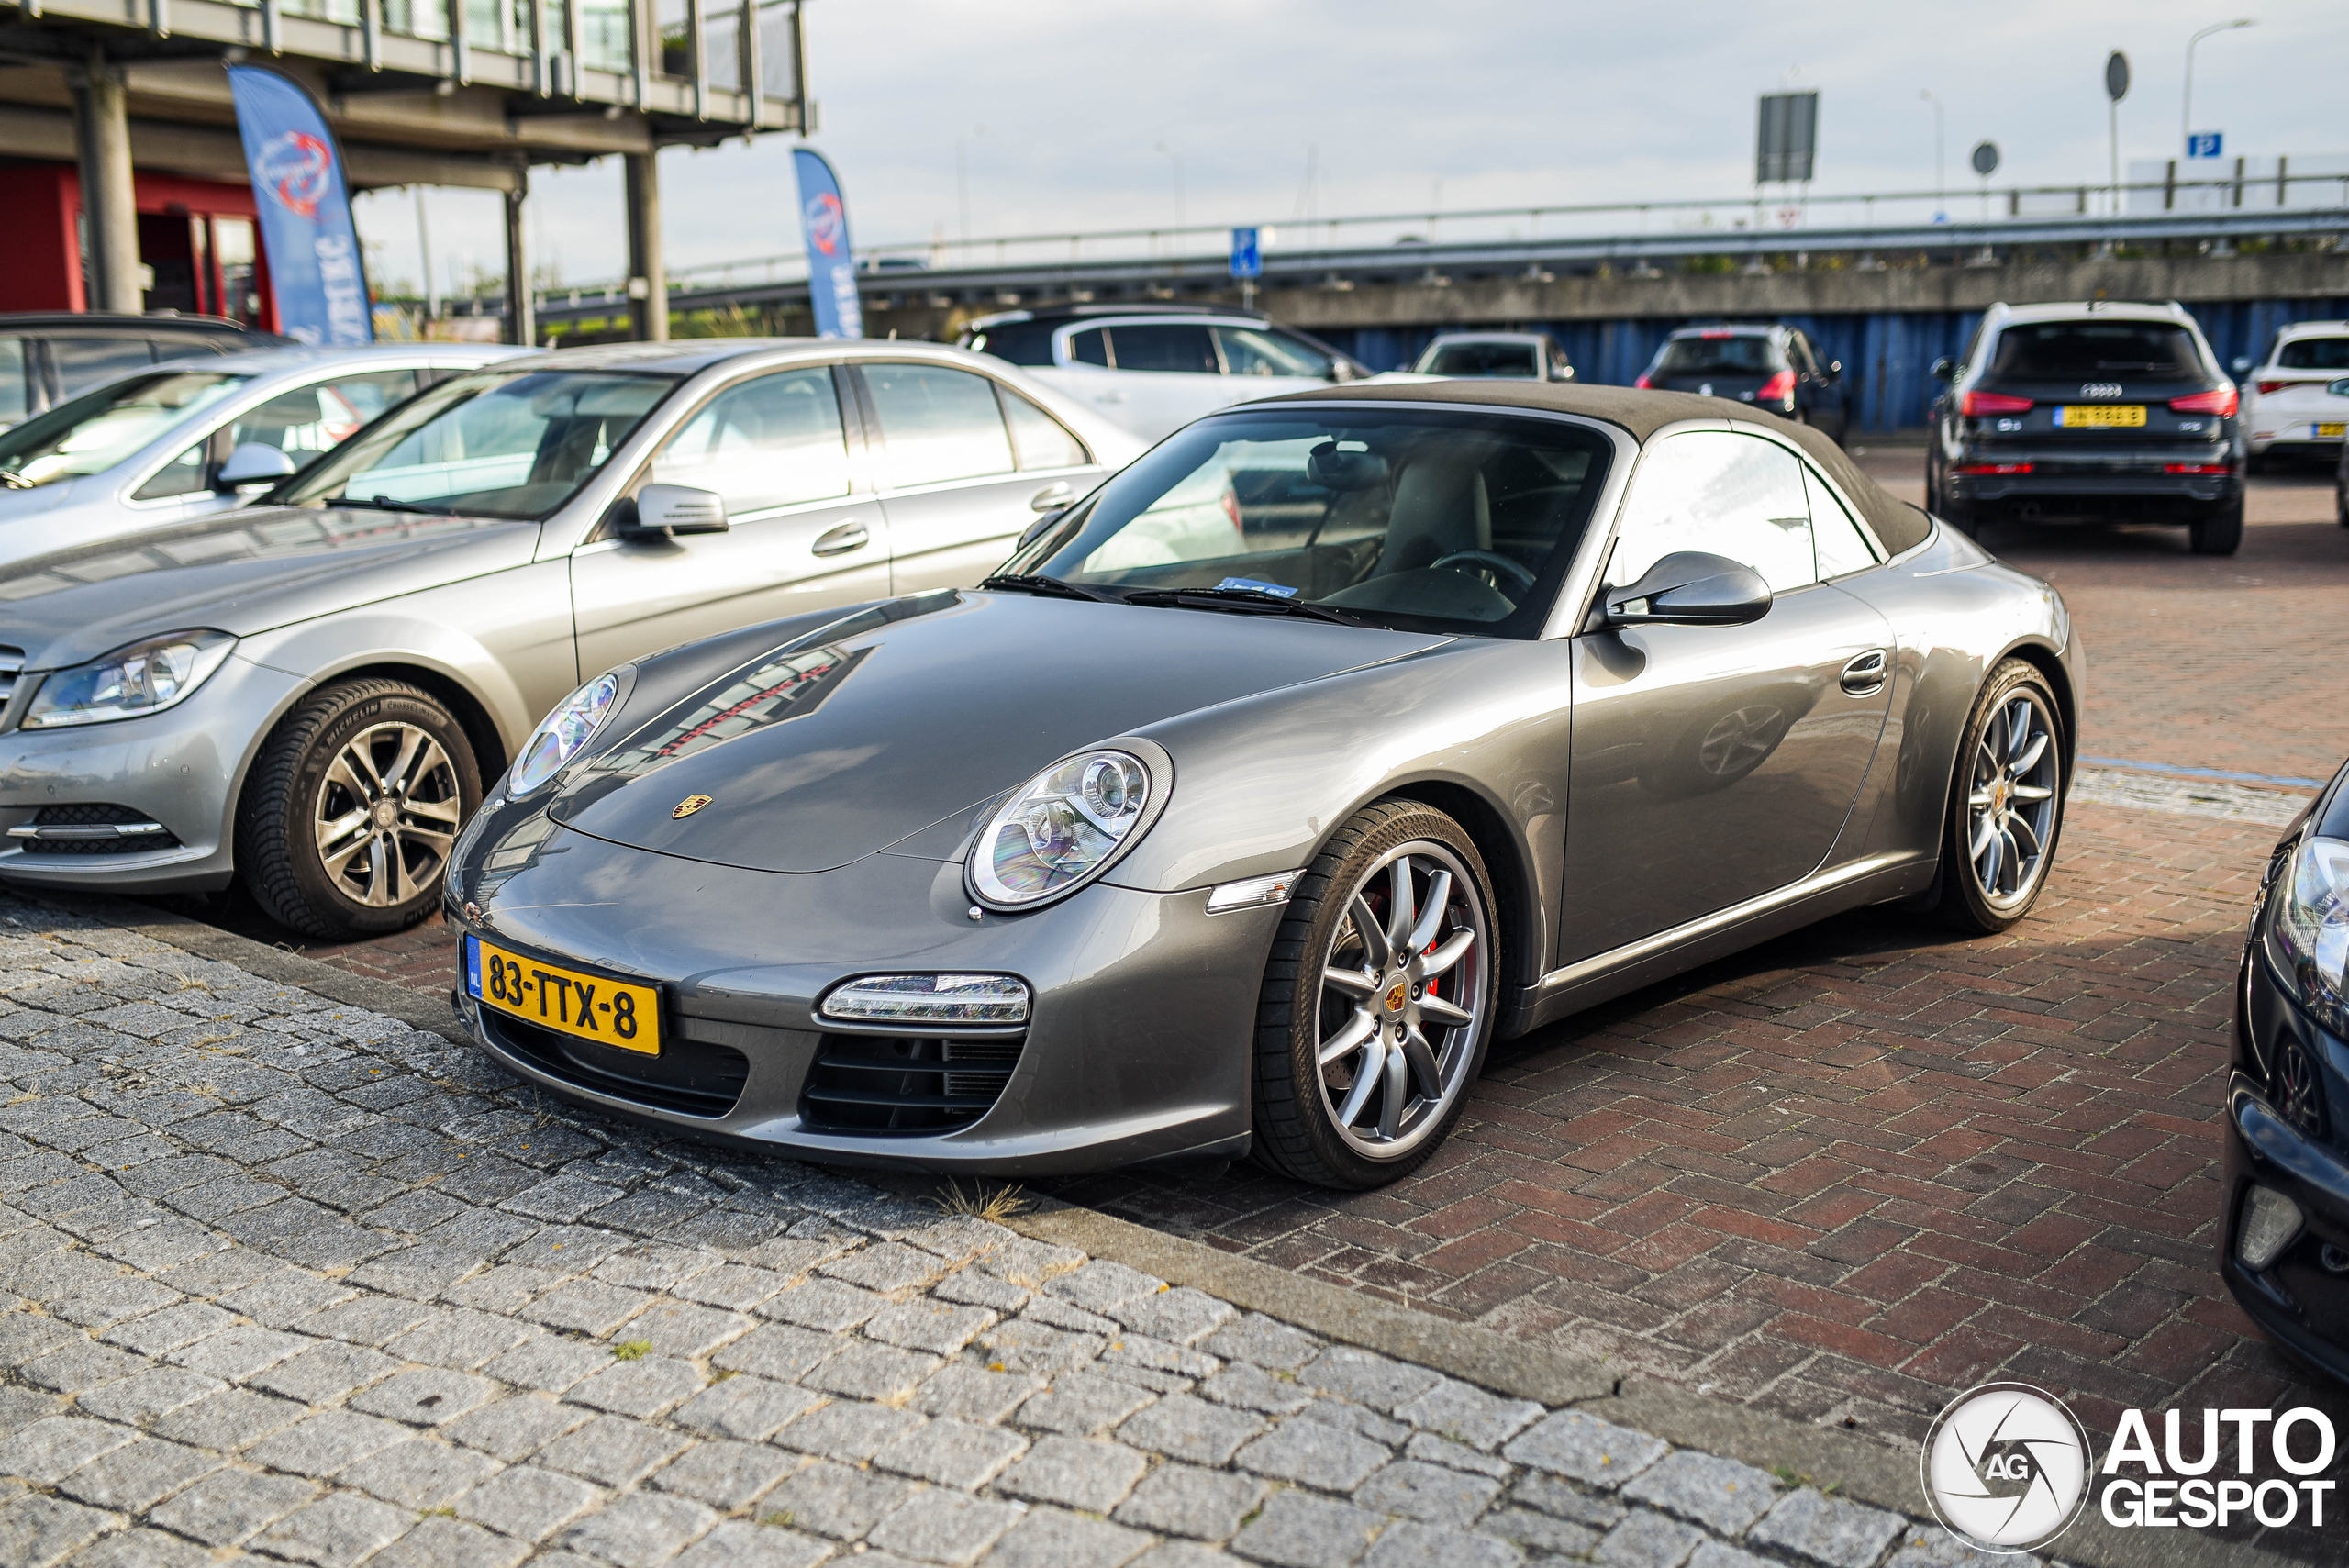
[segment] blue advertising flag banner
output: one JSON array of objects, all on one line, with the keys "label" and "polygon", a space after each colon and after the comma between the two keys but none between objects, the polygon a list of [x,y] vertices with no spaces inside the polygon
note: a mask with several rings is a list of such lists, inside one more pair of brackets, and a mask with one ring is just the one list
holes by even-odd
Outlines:
[{"label": "blue advertising flag banner", "polygon": [[316,102],[301,85],[273,70],[235,64],[226,67],[256,201],[271,289],[282,333],[311,345],[353,345],[373,342],[372,311],[340,150]]},{"label": "blue advertising flag banner", "polygon": [[822,155],[804,147],[793,150],[810,274],[810,296],[818,337],[824,338],[862,338],[863,334],[861,303],[845,210],[836,175]]}]

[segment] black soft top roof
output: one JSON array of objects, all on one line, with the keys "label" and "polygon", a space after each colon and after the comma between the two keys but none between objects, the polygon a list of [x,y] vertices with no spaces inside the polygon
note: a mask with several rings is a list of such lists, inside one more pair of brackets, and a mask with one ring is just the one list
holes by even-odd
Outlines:
[{"label": "black soft top roof", "polygon": [[1897,555],[1923,541],[1932,526],[1924,511],[1894,496],[1857,467],[1839,446],[1811,427],[1796,425],[1742,403],[1688,394],[1577,384],[1475,380],[1377,384],[1341,384],[1264,400],[1269,403],[1305,401],[1362,401],[1500,406],[1573,414],[1613,423],[1643,445],[1663,427],[1679,422],[1739,420],[1776,425],[1776,432],[1798,445],[1854,502],[1887,549]]}]

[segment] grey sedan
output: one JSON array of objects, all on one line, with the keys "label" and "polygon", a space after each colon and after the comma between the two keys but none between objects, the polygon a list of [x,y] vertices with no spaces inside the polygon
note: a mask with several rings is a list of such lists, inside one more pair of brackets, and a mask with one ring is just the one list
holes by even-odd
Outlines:
[{"label": "grey sedan", "polygon": [[415,344],[334,350],[292,346],[187,359],[137,368],[0,435],[0,564],[156,529],[243,505],[425,385],[528,350],[490,345]]},{"label": "grey sedan", "polygon": [[2021,919],[2047,881],[2072,762],[2083,656],[2057,594],[1879,489],[1824,438],[1719,399],[1547,384],[1447,382],[1340,389],[1238,406],[1186,428],[1034,535],[981,589],[889,597],[846,616],[806,615],[612,667],[557,708],[457,847],[445,906],[464,938],[462,1012],[498,1060],[562,1095],[703,1136],[857,1161],[1021,1174],[1247,1151],[1290,1176],[1344,1188],[1388,1182],[1426,1160],[1456,1120],[1491,1042],[1840,910],[1898,902],[1979,933]]},{"label": "grey sedan", "polygon": [[732,627],[983,577],[1040,514],[1063,507],[1134,454],[1139,443],[995,361],[925,344],[726,340],[589,349],[515,360],[430,387],[247,508],[119,540],[59,550],[0,571],[0,877],[32,884],[136,891],[214,890],[240,876],[265,909],[295,929],[334,939],[398,929],[430,912],[456,830],[542,715],[585,674]]}]

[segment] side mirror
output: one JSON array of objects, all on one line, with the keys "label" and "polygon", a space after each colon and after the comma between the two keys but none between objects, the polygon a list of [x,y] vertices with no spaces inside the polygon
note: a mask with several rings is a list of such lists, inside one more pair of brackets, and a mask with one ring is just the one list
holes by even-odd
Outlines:
[{"label": "side mirror", "polygon": [[2253,369],[2254,363],[2249,356],[2237,355],[2232,361],[2232,370],[2238,375],[2245,373]]},{"label": "side mirror", "polygon": [[727,532],[729,526],[723,498],[717,493],[693,487],[662,484],[648,484],[640,490],[636,499],[637,521],[626,532],[640,535],[673,536]]},{"label": "side mirror", "polygon": [[2326,390],[2329,395],[2336,396],[2349,396],[2349,378],[2343,378],[2329,384]]},{"label": "side mirror", "polygon": [[1609,626],[1661,624],[1724,626],[1750,624],[1765,617],[1772,605],[1772,593],[1756,571],[1727,558],[1704,552],[1684,551],[1665,556],[1631,585],[1607,590],[1604,597],[1605,621]]},{"label": "side mirror", "polygon": [[1944,356],[1935,360],[1930,368],[1930,375],[1934,379],[1946,382],[1954,378],[1956,364],[1951,358]]},{"label": "side mirror", "polygon": [[215,486],[222,490],[236,490],[250,485],[269,484],[295,472],[296,466],[290,457],[280,449],[260,442],[246,442],[236,446],[220,468]]}]

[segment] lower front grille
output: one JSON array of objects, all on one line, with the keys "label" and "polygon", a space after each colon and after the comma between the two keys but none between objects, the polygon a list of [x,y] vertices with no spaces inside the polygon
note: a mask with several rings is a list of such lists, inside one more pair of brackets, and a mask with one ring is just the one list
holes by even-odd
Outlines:
[{"label": "lower front grille", "polygon": [[548,1074],[595,1092],[659,1108],[703,1118],[720,1118],[734,1109],[747,1079],[750,1062],[742,1051],[667,1031],[657,1057],[596,1044],[541,1027],[480,1005],[481,1026],[493,1043]]},{"label": "lower front grille", "polygon": [[108,803],[43,806],[29,823],[7,829],[7,837],[25,852],[47,855],[113,855],[147,852],[180,847],[180,840],[164,827],[141,812]]},{"label": "lower front grille", "polygon": [[1025,1044],[1023,1032],[985,1037],[952,1037],[857,1033],[823,1034],[801,1094],[800,1118],[811,1130],[898,1135],[937,1134],[966,1129],[992,1108],[1008,1084]]}]

